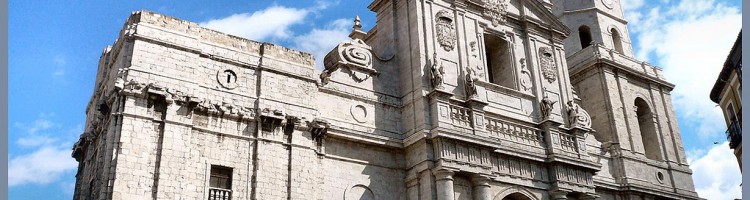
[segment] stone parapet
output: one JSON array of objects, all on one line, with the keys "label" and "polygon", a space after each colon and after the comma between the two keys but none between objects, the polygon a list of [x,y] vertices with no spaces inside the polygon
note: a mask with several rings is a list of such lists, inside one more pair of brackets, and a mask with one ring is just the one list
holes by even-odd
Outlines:
[{"label": "stone parapet", "polygon": [[610,65],[631,73],[637,74],[653,81],[672,88],[674,87],[674,85],[666,81],[661,68],[652,65],[644,61],[640,61],[636,59],[617,52],[613,49],[610,49],[600,44],[595,43],[567,57],[568,67],[570,71],[570,75],[573,76],[587,69],[594,64],[600,62],[610,63]]}]

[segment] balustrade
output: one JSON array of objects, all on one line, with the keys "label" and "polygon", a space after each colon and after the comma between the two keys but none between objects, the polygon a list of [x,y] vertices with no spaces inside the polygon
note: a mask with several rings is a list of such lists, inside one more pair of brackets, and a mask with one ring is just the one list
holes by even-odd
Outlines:
[{"label": "balustrade", "polygon": [[209,200],[231,200],[231,190],[222,189],[218,188],[209,188]]}]

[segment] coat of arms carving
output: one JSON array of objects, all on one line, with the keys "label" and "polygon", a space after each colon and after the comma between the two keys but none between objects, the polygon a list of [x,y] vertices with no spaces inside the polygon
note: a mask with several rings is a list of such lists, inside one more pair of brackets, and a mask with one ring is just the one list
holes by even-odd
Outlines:
[{"label": "coat of arms carving", "polygon": [[555,81],[558,75],[558,71],[554,59],[552,55],[552,50],[548,47],[541,47],[539,50],[539,61],[542,73],[542,74],[546,80],[551,83]]},{"label": "coat of arms carving", "polygon": [[483,11],[483,15],[486,17],[489,17],[491,21],[493,26],[497,26],[506,22],[506,18],[505,16],[507,11],[508,3],[507,5],[507,0],[484,0],[484,3],[485,7]]},{"label": "coat of arms carving", "polygon": [[437,39],[439,43],[443,48],[443,49],[447,51],[451,51],[455,46],[456,40],[456,36],[454,24],[454,20],[450,12],[444,10],[440,10],[436,15],[436,27]]}]

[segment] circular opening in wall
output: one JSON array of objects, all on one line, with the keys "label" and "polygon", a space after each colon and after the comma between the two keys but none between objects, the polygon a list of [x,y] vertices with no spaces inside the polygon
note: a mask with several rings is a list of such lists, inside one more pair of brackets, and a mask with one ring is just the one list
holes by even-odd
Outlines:
[{"label": "circular opening in wall", "polygon": [[664,176],[662,172],[657,172],[656,174],[657,180],[661,183],[663,182],[664,178]]},{"label": "circular opening in wall", "polygon": [[367,120],[368,113],[366,108],[362,105],[353,105],[350,109],[351,114],[354,119],[358,122],[361,123],[365,123]]},{"label": "circular opening in wall", "polygon": [[226,70],[222,70],[218,71],[216,77],[219,84],[224,87],[228,89],[232,89],[236,87],[237,85],[237,79],[238,79],[237,75],[233,70],[227,69]]}]

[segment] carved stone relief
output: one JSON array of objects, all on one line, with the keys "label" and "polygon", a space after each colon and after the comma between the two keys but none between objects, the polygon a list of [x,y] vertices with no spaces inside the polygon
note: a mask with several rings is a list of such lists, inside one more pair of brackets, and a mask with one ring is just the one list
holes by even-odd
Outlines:
[{"label": "carved stone relief", "polygon": [[[352,40],[350,41],[342,42],[329,52],[324,58],[324,64],[325,68],[320,75],[321,82],[324,86],[328,83],[332,73],[343,67],[342,71],[348,74],[357,82],[361,82],[366,80],[372,76],[376,76],[379,74],[373,67],[373,59],[372,48],[361,39],[352,34]],[[357,25],[353,28],[357,29]]]},{"label": "carved stone relief", "polygon": [[541,101],[540,104],[540,108],[542,116],[542,119],[549,119],[552,110],[553,110],[555,102],[556,103],[558,102],[550,100],[548,96],[546,94]]},{"label": "carved stone relief", "polygon": [[530,71],[528,70],[526,66],[526,62],[525,58],[521,58],[519,61],[521,68],[520,84],[522,87],[523,91],[528,92],[530,92],[532,85],[531,79],[532,79]]},{"label": "carved stone relief", "polygon": [[[485,72],[484,74],[484,69],[482,64],[477,64],[475,62],[473,71],[474,69],[477,78],[480,79],[484,78]],[[477,47],[477,42],[475,41],[473,41],[469,43],[470,47],[471,55],[473,58],[478,60],[479,59]],[[481,40],[481,34],[477,34],[477,40]],[[481,61],[477,61],[479,62],[481,63]]]},{"label": "carved stone relief", "polygon": [[439,60],[437,57],[437,53],[434,53],[433,56],[431,68],[431,82],[434,89],[443,89],[443,78],[445,73],[444,68],[442,64]]},{"label": "carved stone relief", "polygon": [[471,98],[476,96],[477,94],[476,84],[474,83],[479,79],[473,74],[475,73],[474,70],[469,67],[467,67],[465,83],[465,87],[467,98]]},{"label": "carved stone relief", "polygon": [[542,74],[546,80],[551,83],[555,81],[557,79],[558,73],[557,67],[554,60],[553,56],[552,51],[549,47],[542,47],[540,48],[539,49],[539,61],[542,72]]},{"label": "carved stone relief", "polygon": [[438,43],[442,46],[445,51],[451,51],[455,46],[456,40],[456,36],[454,23],[454,19],[451,13],[445,10],[442,10],[437,13],[435,18],[436,24],[435,26]]},{"label": "carved stone relief", "polygon": [[588,113],[577,104],[571,100],[567,102],[568,108],[567,113],[569,118],[569,122],[571,127],[576,127],[591,128],[591,119]]},{"label": "carved stone relief", "polygon": [[490,18],[491,21],[493,26],[497,26],[506,22],[506,17],[507,9],[508,5],[507,0],[484,0],[484,4],[485,4],[484,8],[483,13],[484,16]]}]

